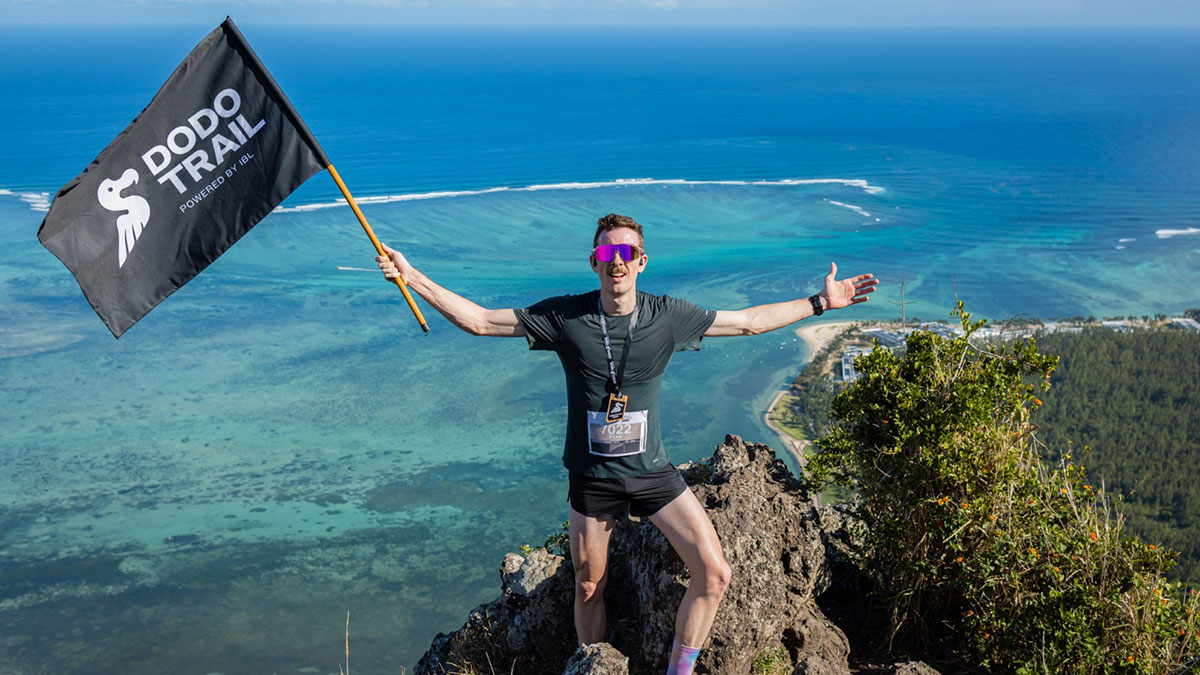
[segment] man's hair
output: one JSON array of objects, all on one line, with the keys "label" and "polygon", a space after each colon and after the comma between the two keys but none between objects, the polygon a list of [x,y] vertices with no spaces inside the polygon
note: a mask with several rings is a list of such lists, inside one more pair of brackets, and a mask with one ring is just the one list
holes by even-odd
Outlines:
[{"label": "man's hair", "polygon": [[643,227],[638,223],[629,217],[610,213],[598,220],[598,225],[594,235],[593,243],[593,247],[597,246],[599,237],[602,232],[622,228],[626,228],[634,231],[638,236],[640,246],[644,249],[644,244]]}]

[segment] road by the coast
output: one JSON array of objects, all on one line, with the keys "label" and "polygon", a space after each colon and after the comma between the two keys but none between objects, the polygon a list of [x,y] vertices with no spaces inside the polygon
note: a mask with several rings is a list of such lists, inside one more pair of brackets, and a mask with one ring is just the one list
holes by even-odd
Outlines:
[{"label": "road by the coast", "polygon": [[764,424],[783,441],[785,449],[794,457],[799,467],[804,468],[806,459],[805,454],[808,447],[812,441],[795,439],[776,426],[771,420],[771,415],[783,396],[788,392],[781,389],[770,403],[764,416]]},{"label": "road by the coast", "polygon": [[[795,329],[795,334],[801,338],[806,345],[807,356],[800,366],[804,367],[811,363],[814,357],[828,347],[837,336],[858,323],[853,321],[843,321],[808,324]],[[812,441],[795,439],[776,426],[770,419],[775,408],[788,390],[779,391],[768,406],[764,418],[765,425],[781,439],[785,448],[796,460],[799,467],[804,468],[806,451]]]}]

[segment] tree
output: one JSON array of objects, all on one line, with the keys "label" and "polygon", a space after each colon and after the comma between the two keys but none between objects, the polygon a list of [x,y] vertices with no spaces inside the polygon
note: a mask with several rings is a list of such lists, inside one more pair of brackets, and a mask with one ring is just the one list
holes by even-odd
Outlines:
[{"label": "tree", "polygon": [[1124,535],[1121,516],[1067,454],[1054,471],[1043,467],[1031,417],[1042,404],[1035,394],[1048,387],[1057,358],[1039,353],[1033,340],[977,349],[968,339],[985,321],[971,322],[960,302],[953,315],[959,317],[966,335],[950,340],[922,330],[909,336],[904,357],[880,349],[855,360],[861,377],[833,401],[831,433],[818,441],[818,453],[808,462],[810,489],[820,489],[830,481],[857,486],[859,511],[869,531],[861,564],[889,613],[891,646],[925,649],[937,643],[954,650],[966,664],[1010,672],[1100,673],[1105,672],[1164,672],[1197,654],[1197,598],[1164,579],[1176,554]]}]

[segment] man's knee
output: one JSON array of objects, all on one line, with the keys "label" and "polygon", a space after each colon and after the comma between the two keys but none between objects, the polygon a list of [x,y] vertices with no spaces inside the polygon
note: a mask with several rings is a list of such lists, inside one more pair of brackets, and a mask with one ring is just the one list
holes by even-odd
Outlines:
[{"label": "man's knee", "polygon": [[726,591],[732,579],[732,570],[729,564],[722,558],[705,566],[703,581],[705,588],[706,594],[718,597],[722,597]]},{"label": "man's knee", "polygon": [[608,575],[604,574],[598,579],[589,578],[586,574],[576,580],[575,587],[575,591],[576,597],[586,604],[596,598],[602,598]]}]

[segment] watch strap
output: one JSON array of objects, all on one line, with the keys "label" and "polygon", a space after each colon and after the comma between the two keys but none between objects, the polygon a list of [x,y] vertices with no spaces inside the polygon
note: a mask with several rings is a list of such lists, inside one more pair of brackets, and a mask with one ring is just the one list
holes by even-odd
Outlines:
[{"label": "watch strap", "polygon": [[819,294],[814,294],[808,298],[809,302],[812,307],[814,316],[819,316],[823,314],[824,310]]}]

